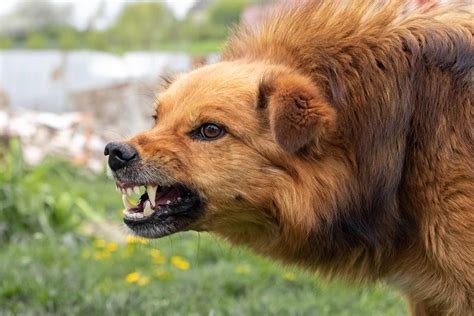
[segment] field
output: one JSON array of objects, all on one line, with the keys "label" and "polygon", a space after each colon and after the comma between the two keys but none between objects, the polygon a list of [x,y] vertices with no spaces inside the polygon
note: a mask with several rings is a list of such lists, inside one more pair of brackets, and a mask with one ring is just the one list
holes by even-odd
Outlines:
[{"label": "field", "polygon": [[22,165],[18,149],[13,148],[12,153],[0,159],[0,315],[278,315],[406,315],[406,308],[398,292],[381,285],[350,285],[336,281],[328,282],[294,267],[284,267],[267,259],[254,255],[245,249],[232,247],[208,234],[186,233],[152,241],[103,233],[120,226],[120,198],[113,188],[113,184],[105,175],[95,176],[63,162],[53,160],[33,168]]}]

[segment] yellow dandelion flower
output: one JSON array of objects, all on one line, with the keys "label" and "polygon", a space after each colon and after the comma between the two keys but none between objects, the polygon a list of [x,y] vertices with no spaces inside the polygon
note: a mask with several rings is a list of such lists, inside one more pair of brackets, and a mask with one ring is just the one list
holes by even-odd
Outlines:
[{"label": "yellow dandelion flower", "polygon": [[286,272],[282,274],[282,278],[288,281],[294,281],[296,280],[296,276],[295,273],[291,272]]},{"label": "yellow dandelion flower", "polygon": [[143,286],[147,285],[150,281],[150,278],[148,277],[140,277],[138,280],[138,285]]},{"label": "yellow dandelion flower", "polygon": [[126,242],[128,245],[132,245],[136,243],[137,237],[130,235],[129,234],[126,238]]},{"label": "yellow dandelion flower", "polygon": [[130,245],[139,244],[145,245],[148,244],[149,241],[147,239],[135,236],[127,236],[126,242]]},{"label": "yellow dandelion flower", "polygon": [[151,249],[149,253],[152,258],[153,262],[156,264],[164,264],[166,260],[164,256],[161,254],[160,250],[156,249]]},{"label": "yellow dandelion flower", "polygon": [[126,282],[129,283],[137,283],[140,279],[140,273],[136,272],[131,272],[133,273],[129,273],[126,277]]},{"label": "yellow dandelion flower", "polygon": [[161,251],[158,249],[154,248],[150,250],[149,253],[151,257],[160,257],[161,255]]},{"label": "yellow dandelion flower", "polygon": [[110,253],[106,251],[95,251],[94,254],[94,259],[98,261],[102,260],[107,259],[110,257]]},{"label": "yellow dandelion flower", "polygon": [[115,252],[118,248],[118,247],[117,243],[113,242],[109,242],[105,247],[105,249],[109,252]]},{"label": "yellow dandelion flower", "polygon": [[183,258],[179,256],[174,256],[172,257],[171,258],[171,263],[177,268],[181,270],[188,270],[190,266],[189,262],[188,262]]},{"label": "yellow dandelion flower", "polygon": [[238,274],[249,274],[250,272],[250,267],[246,265],[238,265],[240,266],[236,266],[235,271]]},{"label": "yellow dandelion flower", "polygon": [[94,241],[94,246],[97,248],[104,248],[106,246],[107,242],[105,240],[101,239],[97,239],[95,240]]}]

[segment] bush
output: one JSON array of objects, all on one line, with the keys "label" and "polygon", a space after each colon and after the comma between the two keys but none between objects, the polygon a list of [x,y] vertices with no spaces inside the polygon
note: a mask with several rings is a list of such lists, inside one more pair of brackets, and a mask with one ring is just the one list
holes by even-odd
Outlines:
[{"label": "bush", "polygon": [[5,155],[0,158],[0,240],[8,240],[15,235],[40,232],[45,234],[60,233],[75,230],[85,218],[98,218],[90,205],[89,200],[84,198],[87,191],[87,185],[82,186],[82,191],[74,187],[85,177],[84,171],[64,161],[56,159],[50,159],[37,166],[31,167],[26,165],[22,157],[22,150],[18,141],[12,141]]},{"label": "bush", "polygon": [[11,38],[7,37],[0,37],[0,49],[8,49],[12,48],[14,44]]},{"label": "bush", "polygon": [[30,49],[42,49],[46,48],[48,43],[48,39],[44,34],[40,33],[32,33],[31,35],[30,33],[26,39],[26,47]]}]

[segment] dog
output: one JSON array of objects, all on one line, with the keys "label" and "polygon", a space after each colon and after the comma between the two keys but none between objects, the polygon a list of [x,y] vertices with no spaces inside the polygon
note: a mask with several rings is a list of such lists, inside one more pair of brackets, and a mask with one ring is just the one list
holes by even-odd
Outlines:
[{"label": "dog", "polygon": [[[460,6],[425,6],[414,9],[402,1],[332,1],[328,0],[283,4],[257,27],[240,26],[231,36],[222,53],[222,61],[178,76],[163,86],[157,97],[154,127],[125,141],[109,143],[104,150],[118,188],[123,194],[125,224],[139,236],[156,238],[186,230],[213,232],[233,244],[244,245],[261,254],[315,271],[356,281],[382,280],[402,290],[407,295],[412,315],[472,315],[474,311],[474,169],[473,114],[474,20],[471,8]],[[147,187],[137,204],[131,203],[126,196],[143,186]]]}]

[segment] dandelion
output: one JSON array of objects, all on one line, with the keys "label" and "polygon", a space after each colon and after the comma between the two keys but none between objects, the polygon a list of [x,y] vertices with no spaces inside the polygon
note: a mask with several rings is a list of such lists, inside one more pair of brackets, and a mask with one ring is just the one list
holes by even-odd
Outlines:
[{"label": "dandelion", "polygon": [[171,263],[177,268],[181,270],[188,270],[190,266],[189,262],[188,262],[183,258],[179,256],[174,256],[172,257],[171,258]]},{"label": "dandelion", "polygon": [[102,260],[107,259],[110,257],[110,253],[107,251],[95,251],[94,254],[94,259],[98,261]]},{"label": "dandelion", "polygon": [[133,273],[129,273],[126,277],[126,282],[129,283],[137,283],[140,279],[140,273],[136,272],[131,272]]},{"label": "dandelion", "polygon": [[97,248],[104,248],[106,246],[107,242],[105,240],[101,239],[97,239],[95,240],[94,241],[94,246]]},{"label": "dandelion", "polygon": [[138,272],[132,272],[127,275],[125,279],[127,283],[132,283],[140,285],[138,286],[143,286],[147,285],[150,281],[150,278],[145,276],[143,276]]},{"label": "dandelion", "polygon": [[113,242],[109,242],[105,247],[105,250],[109,252],[109,253],[111,252],[115,252],[118,248],[118,247],[117,243]]},{"label": "dandelion", "polygon": [[150,281],[150,278],[148,277],[140,277],[138,280],[138,285],[143,286],[147,285]]},{"label": "dandelion", "polygon": [[238,265],[240,266],[236,266],[235,271],[238,274],[249,274],[250,272],[250,267],[246,265]]},{"label": "dandelion", "polygon": [[150,256],[153,257],[157,257],[161,256],[161,251],[159,249],[153,248],[155,249],[151,249],[149,252]]},{"label": "dandelion", "polygon": [[294,281],[296,280],[296,276],[295,273],[291,272],[286,272],[282,274],[282,278],[288,281]]},{"label": "dandelion", "polygon": [[161,254],[160,250],[156,249],[151,249],[149,253],[152,258],[153,262],[156,264],[164,264],[166,260],[164,256]]},{"label": "dandelion", "polygon": [[127,237],[126,241],[128,245],[140,244],[144,245],[148,244],[149,241],[147,239],[135,236],[127,236]]}]

